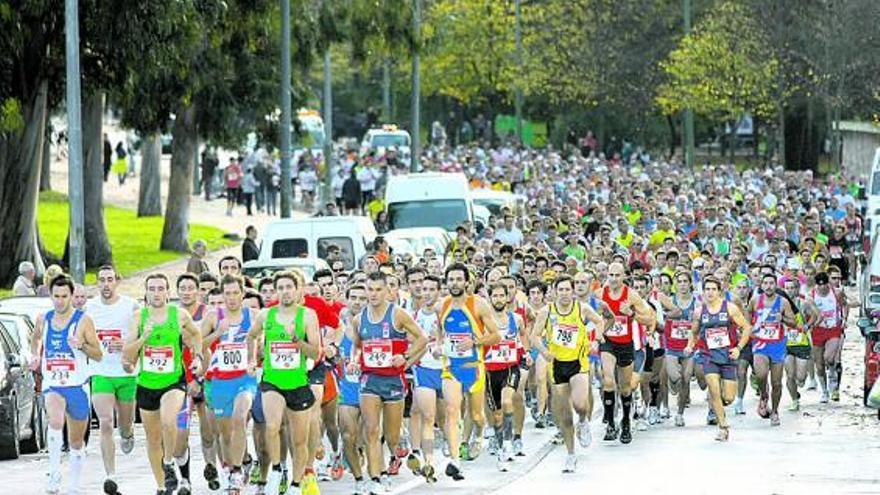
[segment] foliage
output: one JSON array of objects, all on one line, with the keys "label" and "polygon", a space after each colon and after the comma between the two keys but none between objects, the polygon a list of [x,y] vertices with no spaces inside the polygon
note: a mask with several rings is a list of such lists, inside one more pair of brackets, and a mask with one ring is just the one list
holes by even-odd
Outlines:
[{"label": "foliage", "polygon": [[[162,217],[150,217],[138,218],[135,211],[106,205],[105,210],[107,228],[115,264],[123,276],[143,270],[164,263],[180,259],[180,253],[169,251],[161,251],[157,249],[162,230],[163,221]],[[66,195],[49,191],[41,193],[38,208],[38,222],[40,233],[46,248],[49,252],[59,254],[63,253],[69,225],[69,209]],[[190,240],[205,239],[210,250],[232,246],[233,242],[223,237],[224,232],[214,227],[195,224],[190,226]],[[86,279],[87,283],[94,283],[94,274],[89,274]]]},{"label": "foliage", "polygon": [[690,107],[697,113],[721,121],[732,121],[747,113],[763,117],[771,117],[776,110],[773,96],[779,63],[754,13],[741,4],[726,0],[719,4],[696,27],[693,33],[683,38],[678,46],[661,65],[668,78],[658,89],[656,100],[664,113],[673,114]]}]

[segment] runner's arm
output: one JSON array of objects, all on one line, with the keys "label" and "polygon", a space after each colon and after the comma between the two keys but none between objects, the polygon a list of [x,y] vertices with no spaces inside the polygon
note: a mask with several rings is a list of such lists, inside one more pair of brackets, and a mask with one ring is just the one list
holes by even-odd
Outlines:
[{"label": "runner's arm", "polygon": [[133,364],[137,362],[139,352],[149,336],[152,328],[146,324],[143,335],[139,335],[140,317],[140,312],[135,312],[130,321],[129,330],[123,349],[123,360],[129,363]]},{"label": "runner's arm", "polygon": [[306,339],[297,341],[301,350],[305,356],[314,360],[318,358],[320,354],[320,342],[321,344],[320,331],[317,316],[315,312],[309,308],[306,308],[303,322],[306,330]]},{"label": "runner's arm", "polygon": [[545,306],[537,315],[531,332],[529,341],[532,347],[538,350],[539,354],[546,356],[548,351],[544,343],[544,336],[545,336],[547,320],[549,316],[549,306]]},{"label": "runner's arm", "polygon": [[488,303],[483,298],[475,297],[475,308],[477,313],[483,324],[483,331],[480,335],[476,335],[476,344],[484,346],[490,346],[501,342],[501,336],[498,331],[497,325],[493,316],[492,311]]},{"label": "runner's arm", "polygon": [[524,352],[529,353],[531,348],[529,335],[528,330],[525,325],[523,318],[518,314],[514,314],[514,318],[518,331],[519,336],[522,343]]},{"label": "runner's arm", "polygon": [[783,299],[783,306],[782,315],[783,323],[791,327],[795,327],[797,324],[797,319],[792,307],[788,300]]},{"label": "runner's arm", "polygon": [[203,351],[209,349],[211,344],[219,338],[220,333],[215,331],[219,327],[217,318],[218,314],[216,310],[210,310],[203,320],[201,325],[202,343]]},{"label": "runner's arm", "polygon": [[597,335],[603,334],[605,326],[605,322],[603,318],[588,304],[584,305],[580,305],[581,311],[581,316],[582,320],[585,324],[591,322],[596,326],[596,331]]},{"label": "runner's arm", "polygon": [[263,337],[265,317],[268,310],[264,309],[259,312],[248,332],[246,339],[249,359],[247,363],[257,363],[259,356],[257,351],[258,349],[258,344]]},{"label": "runner's arm", "polygon": [[34,359],[37,364],[42,356],[43,329],[44,327],[44,315],[40,314],[36,319],[34,331],[30,345],[31,355]]},{"label": "runner's arm", "polygon": [[[180,322],[181,334],[183,342],[192,351],[194,375],[202,375],[204,371],[205,361],[202,346],[202,335],[201,331],[194,321],[189,313],[185,311],[179,311],[178,316]],[[196,358],[198,358],[198,364],[196,364]]]},{"label": "runner's arm", "polygon": [[407,368],[416,362],[424,353],[427,347],[427,340],[420,328],[409,314],[398,307],[395,307],[394,322],[395,327],[404,329],[408,334],[410,341],[409,349],[403,356],[406,360],[406,366]]},{"label": "runner's arm", "polygon": [[85,353],[90,360],[97,361],[101,361],[103,357],[103,352],[102,347],[98,339],[93,320],[87,315],[83,315],[79,323],[78,327],[81,337],[81,351]]},{"label": "runner's arm", "polygon": [[749,321],[745,316],[739,306],[732,304],[728,304],[728,312],[733,322],[741,329],[739,342],[736,347],[741,351],[748,345],[752,332],[752,326]]},{"label": "runner's arm", "polygon": [[643,298],[633,292],[629,292],[629,302],[635,312],[634,317],[638,322],[646,326],[650,326],[652,322],[656,323],[656,312],[647,304]]},{"label": "runner's arm", "polygon": [[692,315],[692,325],[691,330],[686,347],[686,351],[692,352],[696,345],[700,330],[700,324],[702,313],[702,306],[698,305],[695,309]]}]

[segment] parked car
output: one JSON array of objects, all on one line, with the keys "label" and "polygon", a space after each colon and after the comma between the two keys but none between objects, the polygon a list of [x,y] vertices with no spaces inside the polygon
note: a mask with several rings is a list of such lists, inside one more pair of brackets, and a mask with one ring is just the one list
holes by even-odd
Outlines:
[{"label": "parked car", "polygon": [[315,272],[322,269],[328,269],[330,268],[327,262],[319,258],[276,258],[263,263],[258,260],[253,260],[245,263],[242,268],[244,275],[252,278],[270,276],[276,272],[295,268],[302,272],[307,280],[311,280]]},{"label": "parked car", "polygon": [[47,420],[43,401],[38,389],[35,373],[29,370],[28,361],[29,350],[25,353],[14,334],[4,324],[0,323],[0,459],[16,459],[23,453],[36,453],[45,446]]},{"label": "parked car", "polygon": [[432,248],[438,255],[442,256],[453,237],[449,232],[442,228],[434,227],[422,227],[418,228],[394,229],[383,236],[389,243],[392,248],[392,252],[396,254],[410,254],[414,256],[422,256],[426,248]]},{"label": "parked car", "polygon": [[36,320],[39,315],[53,309],[52,302],[49,297],[39,296],[14,296],[9,298],[0,299],[0,312],[26,315],[32,322]]}]

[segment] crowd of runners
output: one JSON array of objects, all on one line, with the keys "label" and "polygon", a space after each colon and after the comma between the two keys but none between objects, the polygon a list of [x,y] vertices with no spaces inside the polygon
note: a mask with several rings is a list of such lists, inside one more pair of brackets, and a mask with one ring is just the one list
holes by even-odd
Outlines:
[{"label": "crowd of runners", "polygon": [[[843,288],[854,280],[862,228],[852,184],[815,180],[809,173],[772,170],[738,172],[731,167],[684,168],[663,162],[621,164],[619,159],[507,149],[463,149],[426,158],[427,168],[463,170],[476,185],[516,191],[527,201],[504,209],[479,233],[467,222],[444,253],[428,249],[416,256],[368,255],[354,271],[319,270],[308,280],[299,271],[281,271],[257,280],[242,277],[240,260],[227,256],[210,273],[150,274],[141,301],[117,294],[119,276],[112,265],[98,269],[98,295],[83,306],[74,300],[72,280],[63,274],[49,283],[54,308],[37,320],[32,368],[42,370],[49,420],[49,494],[61,491],[62,428],[67,425],[71,494],[81,483],[84,441],[92,404],[99,420],[106,494],[127,492],[116,471],[116,434],[123,455],[134,451],[135,407],[139,410],[158,495],[188,494],[196,466],[214,490],[241,493],[318,495],[324,483],[350,483],[352,493],[380,495],[390,490],[399,471],[409,469],[430,484],[467,478],[469,462],[488,457],[503,472],[523,454],[523,428],[553,428],[568,454],[560,472],[571,473],[592,448],[594,430],[606,442],[631,443],[641,430],[682,427],[689,404],[705,400],[710,404],[708,418],[687,418],[713,425],[718,442],[734,438],[728,417],[754,409],[771,427],[780,425],[783,394],[791,411],[798,411],[806,397],[812,403],[839,400],[841,346],[849,304]],[[199,435],[204,466],[190,465],[189,435]],[[596,401],[604,414],[592,420]]]}]

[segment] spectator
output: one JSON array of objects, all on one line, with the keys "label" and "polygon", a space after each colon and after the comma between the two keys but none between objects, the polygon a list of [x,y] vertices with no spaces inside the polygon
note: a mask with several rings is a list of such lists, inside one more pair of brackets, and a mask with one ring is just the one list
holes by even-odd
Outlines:
[{"label": "spectator", "polygon": [[280,173],[280,167],[278,162],[273,162],[267,173],[269,177],[266,189],[266,210],[267,214],[274,216],[278,214],[277,209],[277,200],[281,182]]},{"label": "spectator", "polygon": [[104,182],[108,182],[109,174],[111,169],[113,149],[107,133],[104,133],[103,138],[103,162]]},{"label": "spectator", "polygon": [[28,261],[22,261],[19,265],[18,271],[20,276],[15,280],[12,291],[14,296],[34,296],[37,294],[35,286],[36,271],[34,265]]},{"label": "spectator", "polygon": [[340,209],[344,208],[343,195],[343,190],[346,180],[344,167],[339,166],[331,181],[331,187],[336,205]]},{"label": "spectator", "polygon": [[206,150],[206,151],[202,153],[201,172],[201,184],[204,190],[206,202],[211,200],[213,178],[218,165],[217,158]]},{"label": "spectator", "polygon": [[388,232],[389,228],[388,216],[387,211],[383,210],[378,213],[374,222],[376,230],[378,234],[383,234]]},{"label": "spectator", "polygon": [[113,173],[117,175],[119,184],[120,186],[124,184],[128,172],[127,153],[122,142],[120,141],[115,148],[116,158],[111,167]]},{"label": "spectator", "polygon": [[301,189],[303,208],[307,211],[311,211],[313,207],[316,194],[316,190],[318,181],[318,177],[314,167],[307,163],[302,165],[302,168],[298,175],[298,181]]},{"label": "spectator", "polygon": [[260,250],[256,243],[257,231],[254,226],[248,226],[246,229],[246,238],[242,245],[242,261],[245,262],[257,259],[259,256]]},{"label": "spectator", "polygon": [[193,274],[198,275],[209,270],[207,263],[204,259],[207,253],[207,246],[206,241],[200,239],[193,242],[192,249],[191,248],[192,254],[188,262],[186,271]]},{"label": "spectator", "polygon": [[232,210],[236,203],[237,202],[240,189],[240,182],[242,178],[242,172],[241,167],[237,161],[231,157],[229,163],[224,171],[224,179],[227,197],[227,216],[232,216]]},{"label": "spectator", "polygon": [[372,255],[378,262],[381,265],[390,261],[390,247],[388,243],[382,235],[376,237],[373,244],[374,250]]},{"label": "spectator", "polygon": [[63,274],[63,269],[58,265],[54,264],[47,267],[47,268],[43,275],[43,284],[37,288],[37,295],[43,297],[48,297],[50,293],[49,289],[51,281],[58,276]]},{"label": "spectator", "polygon": [[364,208],[373,200],[377,180],[381,173],[376,169],[372,163],[367,163],[369,164],[359,167],[357,174],[357,178],[360,183],[361,199],[361,207]]},{"label": "spectator", "polygon": [[253,215],[252,208],[254,200],[254,195],[259,184],[254,175],[252,168],[247,168],[241,182],[241,190],[248,217]]},{"label": "spectator", "polygon": [[361,189],[360,182],[357,177],[356,167],[353,167],[350,172],[350,177],[343,183],[343,198],[345,213],[354,215],[359,213],[361,209],[362,194]]}]

